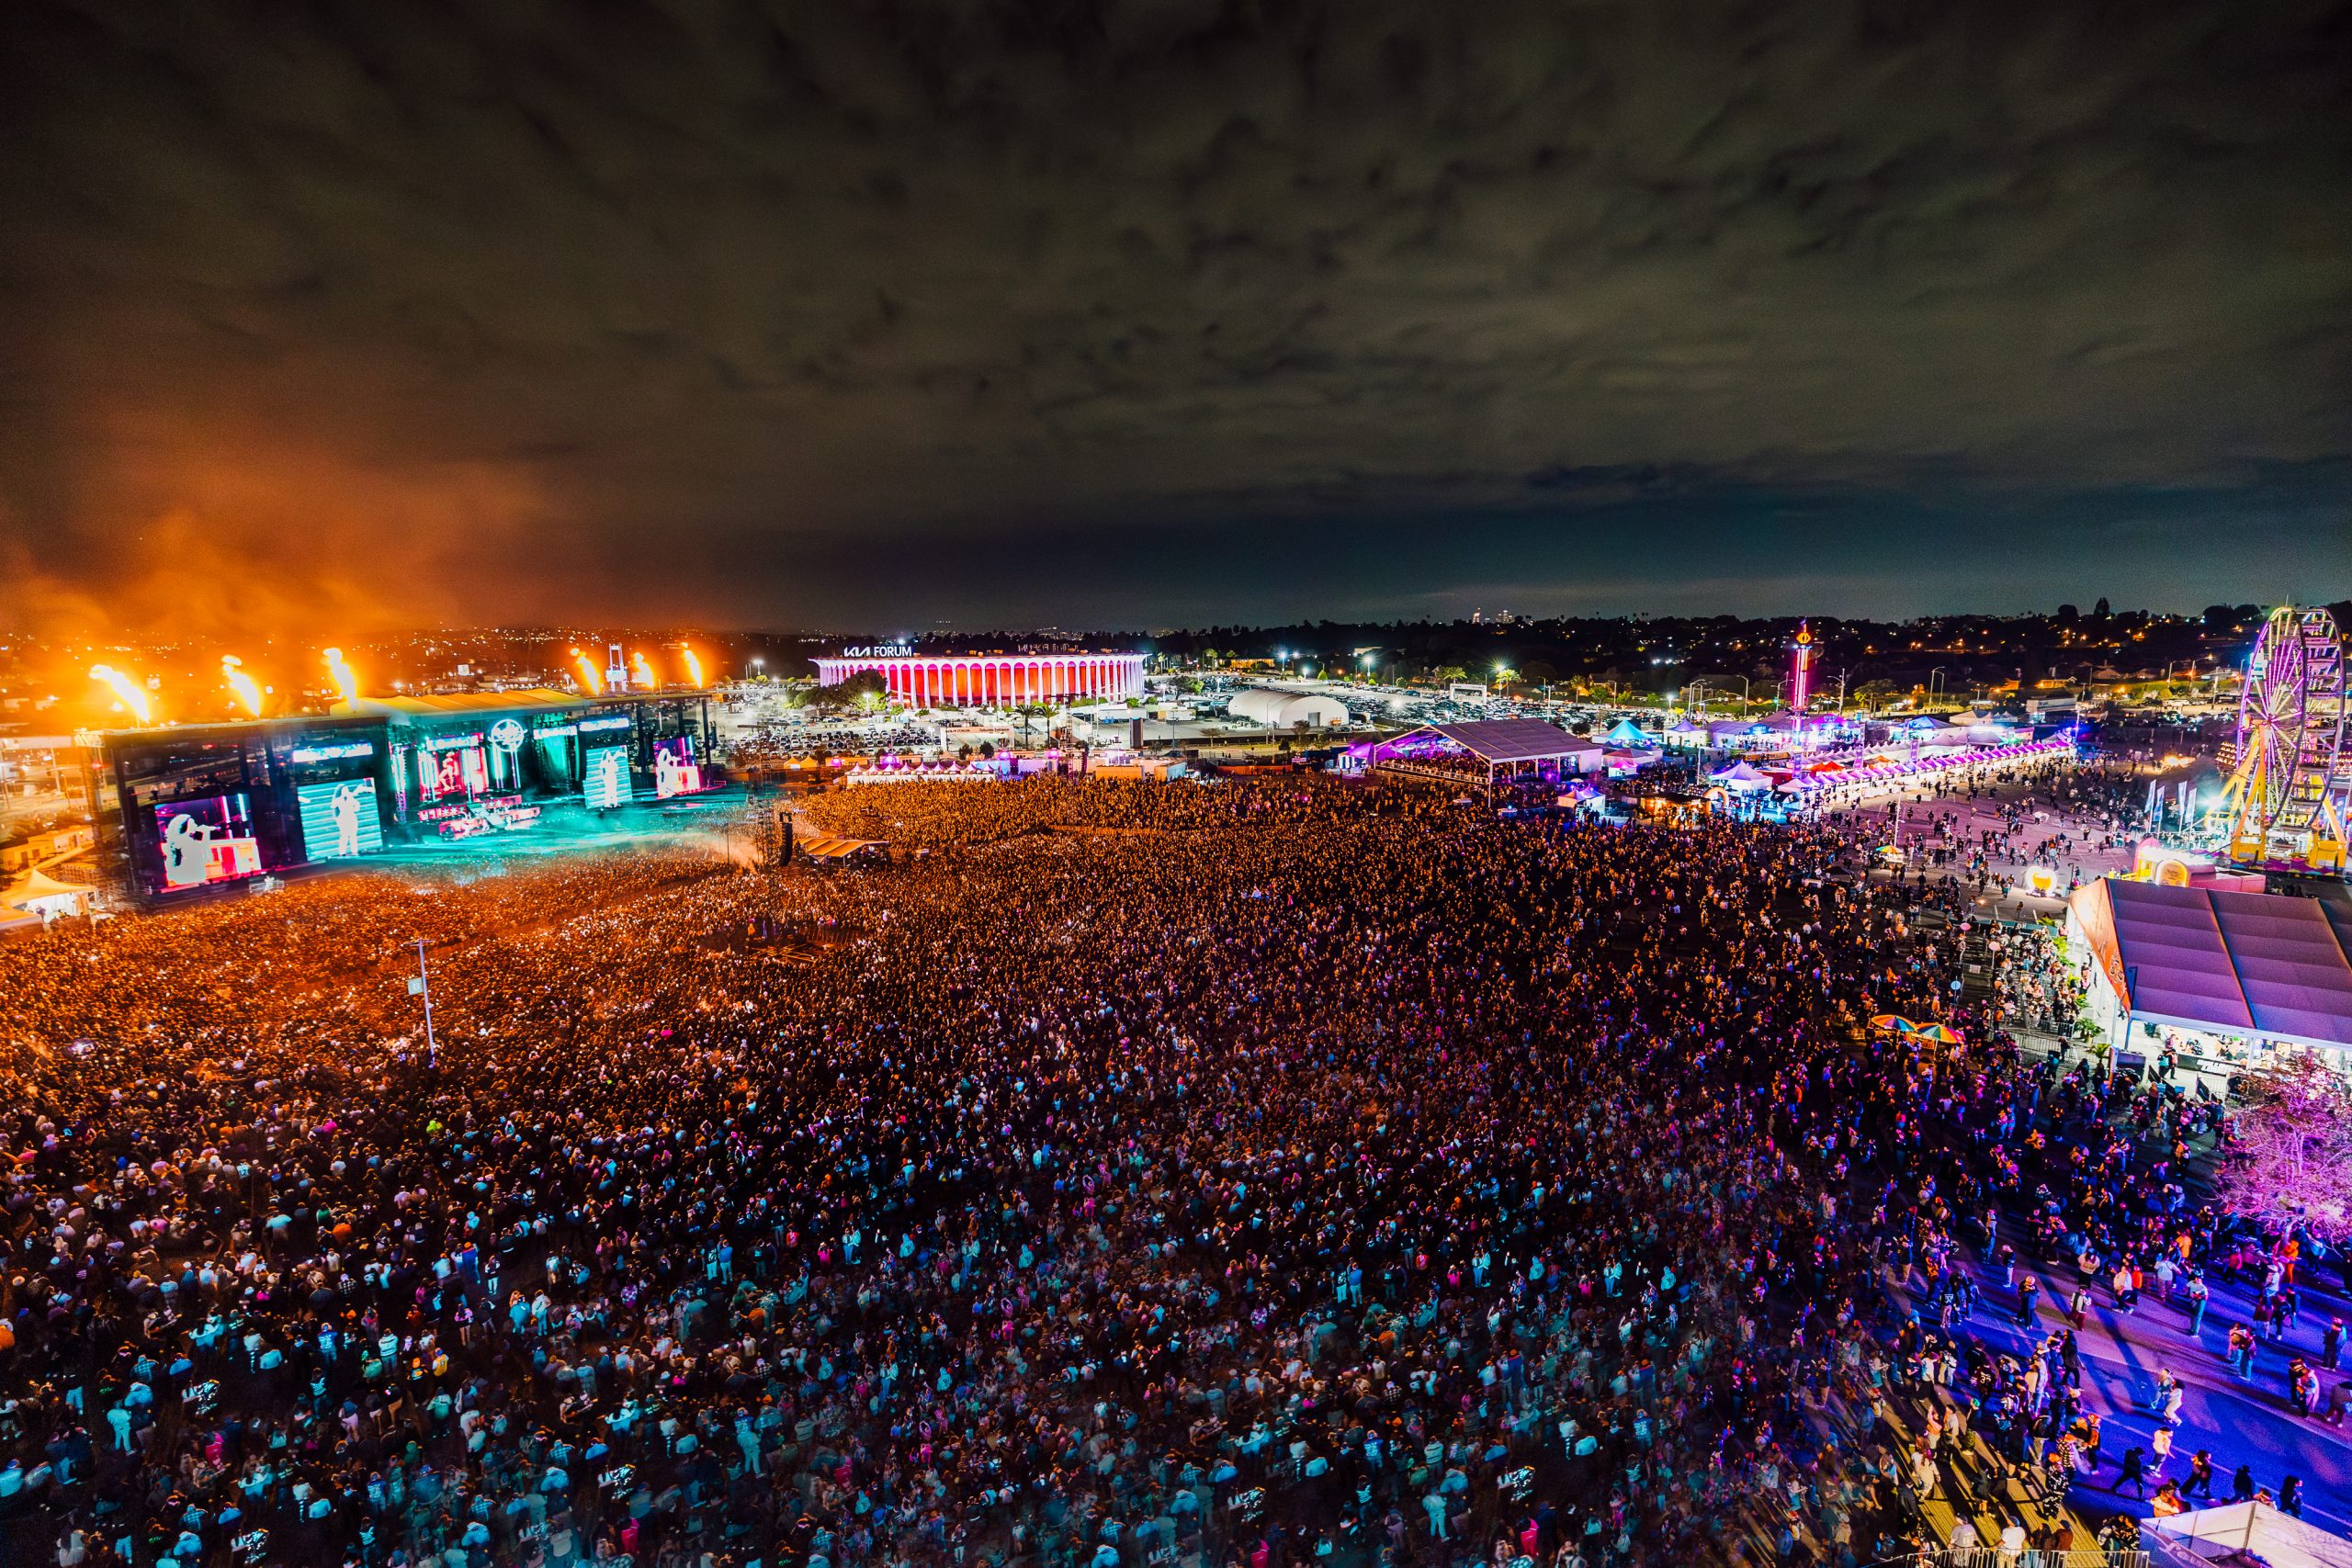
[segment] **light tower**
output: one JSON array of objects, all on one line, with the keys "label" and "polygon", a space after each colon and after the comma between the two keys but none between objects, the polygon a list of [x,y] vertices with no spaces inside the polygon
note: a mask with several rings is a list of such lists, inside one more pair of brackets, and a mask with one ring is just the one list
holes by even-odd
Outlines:
[{"label": "light tower", "polygon": [[1813,689],[1813,660],[1815,649],[1807,623],[1802,622],[1793,644],[1790,708],[1792,713],[1801,715],[1806,710]]},{"label": "light tower", "polygon": [[630,686],[630,679],[621,642],[609,643],[605,686],[607,692],[627,692]]}]

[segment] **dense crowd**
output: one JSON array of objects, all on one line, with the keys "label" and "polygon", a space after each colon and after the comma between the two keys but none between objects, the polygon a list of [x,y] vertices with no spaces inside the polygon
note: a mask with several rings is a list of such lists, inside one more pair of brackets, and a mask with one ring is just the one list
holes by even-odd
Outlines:
[{"label": "dense crowd", "polygon": [[[1397,787],[1280,777],[1199,786],[1044,779],[982,790],[888,785],[823,799],[823,824],[933,852],[864,871],[748,874],[698,852],[585,859],[467,880],[363,871],[207,908],[32,936],[1,948],[6,1264],[0,1301],[0,1546],[75,1562],[965,1564],[982,1560],[1062,1568],[1530,1560],[1571,1568],[1766,1555],[1868,1562],[1917,1517],[1917,1416],[1969,1393],[2018,1450],[2067,1431],[2061,1380],[2010,1376],[1969,1348],[1954,1245],[1995,1256],[2002,1209],[2102,1269],[2176,1251],[2185,1266],[2256,1244],[2183,1196],[2194,1111],[2166,1091],[2025,1065],[1996,1040],[1938,1054],[1870,1038],[1874,1013],[1938,1014],[1952,957],[1913,928],[1917,908],[1957,894],[1822,878],[1852,846],[1836,829],[1717,825],[1699,833],[1496,818]],[[831,933],[791,959],[736,936],[784,925]],[[432,1045],[404,979],[430,943]]]}]

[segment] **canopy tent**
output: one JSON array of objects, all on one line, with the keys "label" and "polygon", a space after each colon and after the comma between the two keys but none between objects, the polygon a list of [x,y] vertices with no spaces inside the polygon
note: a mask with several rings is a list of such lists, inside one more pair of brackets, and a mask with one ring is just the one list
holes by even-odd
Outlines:
[{"label": "canopy tent", "polygon": [[1765,774],[1745,761],[1739,761],[1708,774],[1710,781],[1731,788],[1754,789],[1767,787],[1770,783]]},{"label": "canopy tent", "polygon": [[2105,877],[2079,889],[2069,898],[2069,933],[2085,943],[2125,1019],[2308,1045],[2352,1048],[2352,918],[2312,899]]},{"label": "canopy tent", "polygon": [[1693,723],[1688,713],[1677,711],[1665,728],[1667,733],[1679,735],[1690,734],[1698,731],[1700,727]]},{"label": "canopy tent", "polygon": [[842,861],[864,854],[870,856],[888,848],[884,841],[857,839],[826,832],[818,832],[800,840],[797,847],[799,852],[813,859],[823,861]]},{"label": "canopy tent", "polygon": [[1603,739],[1610,745],[1646,746],[1652,743],[1653,738],[1645,732],[1634,721],[1629,718],[1621,720],[1608,730]]},{"label": "canopy tent", "polygon": [[1599,741],[1571,734],[1546,721],[1521,718],[1428,725],[1381,742],[1373,750],[1374,767],[1380,771],[1459,782],[1464,771],[1484,773],[1489,788],[1501,776],[1548,770],[1562,774],[1592,773],[1602,766],[1602,749]]},{"label": "canopy tent", "polygon": [[2272,1568],[2352,1568],[2352,1541],[2257,1500],[2188,1511],[2151,1521],[2168,1545],[2201,1560],[2224,1562],[2259,1562]]},{"label": "canopy tent", "polygon": [[90,889],[60,882],[36,868],[28,874],[27,880],[0,894],[0,907],[40,912],[62,913],[78,912]]}]

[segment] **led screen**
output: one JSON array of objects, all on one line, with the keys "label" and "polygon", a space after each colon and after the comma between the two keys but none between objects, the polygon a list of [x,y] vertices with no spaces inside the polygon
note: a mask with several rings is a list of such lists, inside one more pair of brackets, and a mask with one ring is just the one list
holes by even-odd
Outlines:
[{"label": "led screen", "polygon": [[479,745],[461,745],[444,750],[420,750],[417,757],[421,798],[431,801],[449,796],[462,797],[487,788],[489,779],[482,750]]},{"label": "led screen", "polygon": [[153,807],[167,889],[185,889],[258,874],[265,869],[245,795],[236,794],[172,803]]},{"label": "led screen", "polygon": [[699,791],[704,787],[698,765],[695,760],[692,738],[681,736],[658,742],[655,748],[654,761],[655,792],[657,798],[665,799]]},{"label": "led screen", "polygon": [[634,801],[634,793],[630,774],[628,746],[591,747],[585,751],[582,793],[585,805],[592,808],[611,808]]},{"label": "led screen", "polygon": [[306,853],[313,860],[352,858],[382,849],[380,809],[374,780],[365,778],[305,785],[296,791]]}]

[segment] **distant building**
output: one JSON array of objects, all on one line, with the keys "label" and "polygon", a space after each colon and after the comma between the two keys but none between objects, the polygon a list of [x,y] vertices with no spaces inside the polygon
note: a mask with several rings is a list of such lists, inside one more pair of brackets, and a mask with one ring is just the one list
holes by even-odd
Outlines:
[{"label": "distant building", "polygon": [[1344,705],[1329,696],[1253,688],[1236,694],[1227,710],[1231,716],[1278,730],[1317,729],[1346,727],[1350,716]]}]

